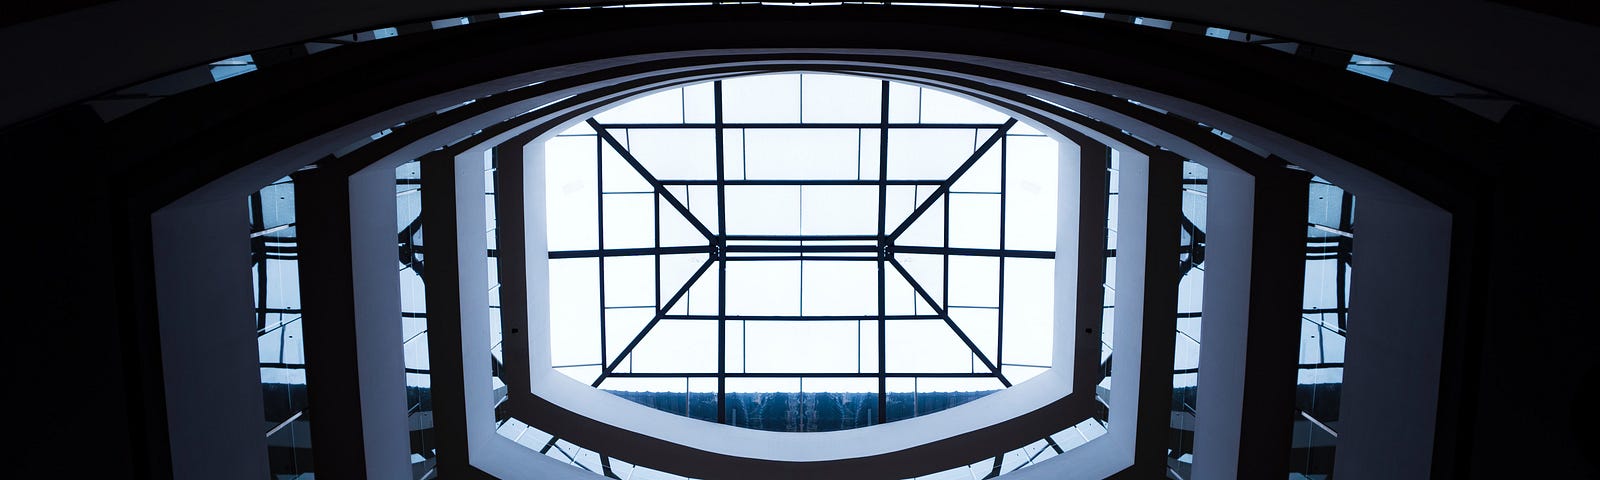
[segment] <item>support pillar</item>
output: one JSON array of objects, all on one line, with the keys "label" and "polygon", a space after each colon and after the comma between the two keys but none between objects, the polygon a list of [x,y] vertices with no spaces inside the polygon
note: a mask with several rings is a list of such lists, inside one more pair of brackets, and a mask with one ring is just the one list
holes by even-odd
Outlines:
[{"label": "support pillar", "polygon": [[1341,402],[1335,473],[1342,478],[1383,479],[1430,478],[1439,387],[1450,252],[1452,222],[1449,214],[1419,199],[1357,194],[1361,204],[1356,219],[1350,314]]},{"label": "support pillar", "polygon": [[1305,266],[1306,203],[1310,174],[1257,160],[1253,162],[1214,162],[1208,166],[1206,272],[1203,300],[1205,313],[1201,328],[1203,342],[1200,352],[1193,479],[1281,479],[1287,475],[1292,433]]},{"label": "support pillar", "polygon": [[316,473],[333,478],[372,479],[410,478],[411,472],[399,282],[395,260],[397,226],[394,172],[380,165],[351,173],[335,165],[295,173],[297,200],[297,233],[299,244],[309,411],[315,420],[312,435]]},{"label": "support pillar", "polygon": [[1117,260],[1111,403],[1109,423],[1111,439],[1120,450],[1132,453],[1132,465],[1112,478],[1141,479],[1165,478],[1172,380],[1178,285],[1179,232],[1181,221],[1181,159],[1166,151],[1152,151],[1150,155],[1120,151]]},{"label": "support pillar", "polygon": [[472,465],[471,451],[474,444],[488,444],[496,435],[494,428],[490,349],[487,324],[489,316],[487,271],[488,267],[482,150],[470,150],[459,155],[431,154],[422,157],[422,213],[426,225],[423,232],[429,259],[427,301],[429,316],[429,342],[437,448],[439,478],[479,478],[484,475]]},{"label": "support pillar", "polygon": [[1072,345],[1071,351],[1058,347],[1053,353],[1056,368],[1069,368],[1072,373],[1072,392],[1087,403],[1093,403],[1095,387],[1101,380],[1100,365],[1104,293],[1108,203],[1107,174],[1111,149],[1085,136],[1072,136],[1069,142],[1061,142],[1061,158],[1077,161],[1062,161],[1059,173],[1060,198],[1073,200],[1059,202],[1057,247],[1056,276],[1058,285],[1074,285],[1072,289],[1058,289],[1056,309],[1058,316],[1071,316],[1072,321],[1058,322],[1056,334],[1058,338],[1071,341],[1057,341],[1056,345]]},{"label": "support pillar", "polygon": [[263,401],[251,287],[249,230],[243,216],[246,204],[243,196],[218,199],[184,199],[151,215],[161,356],[173,479],[260,478],[268,471]]}]

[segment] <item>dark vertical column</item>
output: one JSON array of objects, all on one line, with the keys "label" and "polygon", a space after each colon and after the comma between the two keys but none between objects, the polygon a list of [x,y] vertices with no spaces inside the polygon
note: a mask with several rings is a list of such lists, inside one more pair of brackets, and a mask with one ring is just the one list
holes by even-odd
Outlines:
[{"label": "dark vertical column", "polygon": [[881,86],[881,106],[880,129],[878,225],[878,245],[879,251],[877,264],[878,286],[878,304],[877,343],[879,396],[878,401],[878,424],[887,423],[887,405],[886,332],[886,249],[888,245],[886,209],[889,130],[889,107],[890,85],[889,81],[882,81]]},{"label": "dark vertical column", "polygon": [[717,80],[713,85],[714,90],[715,152],[718,223],[717,237],[715,241],[718,263],[718,307],[717,311],[718,331],[717,396],[716,401],[718,423],[727,423],[726,411],[727,315],[727,242],[725,178],[725,165],[722,82]]},{"label": "dark vertical column", "polygon": [[410,476],[410,452],[404,371],[403,336],[399,302],[399,279],[395,265],[396,208],[393,169],[379,166],[353,173],[326,167],[295,173],[297,205],[317,207],[297,209],[309,409],[318,426],[312,430],[316,473],[336,478],[404,478]]},{"label": "dark vertical column", "polygon": [[1132,454],[1132,465],[1114,478],[1140,479],[1165,478],[1168,439],[1177,302],[1179,239],[1181,212],[1181,159],[1165,151],[1152,151],[1153,155],[1123,154],[1120,164],[1116,298],[1115,362],[1110,422],[1117,445]]},{"label": "dark vertical column", "polygon": [[[1003,372],[1005,293],[1005,273],[1006,257],[1001,255],[998,259],[998,283],[996,305],[996,348],[994,362],[996,372]],[[1000,143],[1000,199],[998,248],[1003,252],[1006,248],[1006,215],[1007,201],[1006,197],[1008,140],[1006,136],[1002,136]],[[944,307],[948,313],[948,303]],[[945,290],[948,291],[948,285],[944,285]]]},{"label": "dark vertical column", "polygon": [[1071,369],[1073,394],[1086,404],[1095,402],[1095,386],[1101,381],[1100,362],[1104,309],[1108,196],[1107,180],[1111,149],[1085,136],[1072,136],[1070,145],[1063,145],[1062,157],[1074,159],[1063,161],[1058,176],[1061,207],[1058,211],[1057,284],[1072,285],[1070,289],[1058,287],[1058,291],[1071,293],[1057,297],[1057,312],[1070,312],[1074,321],[1059,323],[1056,332],[1058,346],[1071,345],[1071,351],[1058,347],[1053,353],[1054,367]]},{"label": "dark vertical column", "polygon": [[422,210],[428,226],[423,230],[429,258],[427,301],[429,317],[429,344],[436,441],[438,446],[438,470],[440,478],[475,478],[470,445],[488,445],[495,436],[488,336],[487,253],[483,176],[481,154],[469,152],[457,157],[434,153],[421,158],[423,193]]},{"label": "dark vertical column", "polygon": [[[604,171],[604,141],[597,133],[595,146],[596,172],[596,214],[597,239],[596,247],[600,252],[605,250],[604,210],[605,198]],[[606,307],[606,258],[603,254],[596,257],[598,285],[598,295],[599,303],[598,307],[599,331],[599,356],[598,363],[604,365],[608,361],[606,343],[608,309]]]},{"label": "dark vertical column", "polygon": [[1287,475],[1292,428],[1305,261],[1305,206],[1310,175],[1279,164],[1250,166],[1246,161],[1208,165],[1206,275],[1203,297],[1206,313],[1200,329],[1205,343],[1201,347],[1196,423],[1194,479],[1281,478]]},{"label": "dark vertical column", "polygon": [[529,354],[533,347],[526,332],[530,314],[534,308],[545,308],[547,292],[529,290],[530,276],[547,277],[543,261],[536,266],[529,260],[530,255],[543,254],[545,242],[543,235],[534,235],[529,226],[544,225],[543,209],[528,207],[528,198],[543,198],[543,184],[526,181],[530,167],[523,151],[531,138],[524,134],[494,147],[492,152],[497,162],[495,209],[501,221],[497,222],[499,271],[501,294],[502,343],[504,363],[501,378],[507,385],[512,398],[524,395],[531,391],[531,376]]},{"label": "dark vertical column", "polygon": [[1362,210],[1356,221],[1353,253],[1360,257],[1352,265],[1350,316],[1338,430],[1339,434],[1334,473],[1340,478],[1383,479],[1430,478],[1443,345],[1452,225],[1451,215],[1419,198],[1402,196],[1362,195],[1359,191]]}]

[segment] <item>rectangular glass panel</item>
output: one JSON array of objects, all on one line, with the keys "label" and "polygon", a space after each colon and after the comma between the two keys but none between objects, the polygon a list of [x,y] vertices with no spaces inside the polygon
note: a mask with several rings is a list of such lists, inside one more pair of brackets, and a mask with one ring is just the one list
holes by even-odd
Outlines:
[{"label": "rectangular glass panel", "polygon": [[697,84],[683,87],[684,109],[684,118],[686,123],[710,123],[714,121],[714,85],[710,82]]},{"label": "rectangular glass panel", "polygon": [[745,323],[744,332],[745,337],[747,370],[753,373],[836,373],[855,372],[858,362],[858,335],[856,321],[753,321]]},{"label": "rectangular glass panel", "polygon": [[598,268],[597,260],[589,258],[550,260],[550,299],[551,359],[553,365],[566,365],[595,363],[600,361],[598,349],[599,341],[599,314],[600,310]]},{"label": "rectangular glass panel", "polygon": [[[959,192],[974,192],[997,193],[1001,192],[1001,180],[1002,160],[1006,153],[1004,142],[996,144],[989,150],[952,185],[952,190]],[[968,151],[972,151],[988,139],[987,135],[980,137],[975,129],[972,133],[972,140],[974,144]]]},{"label": "rectangular glass panel", "polygon": [[877,283],[876,278],[877,266],[875,262],[853,261],[803,261],[802,303],[801,308],[804,315],[875,315],[877,311]]},{"label": "rectangular glass panel", "polygon": [[[714,315],[719,313],[719,278],[721,274],[717,265],[713,263],[691,287],[689,292],[684,299],[680,300],[683,310],[674,309],[674,313],[685,313],[693,315]],[[664,302],[671,297],[662,297]],[[730,300],[737,297],[730,296]]]},{"label": "rectangular glass panel", "polygon": [[959,248],[1000,249],[1000,238],[1001,200],[1000,195],[952,193],[950,197],[950,246]]},{"label": "rectangular glass panel", "polygon": [[[896,254],[895,258],[929,294],[935,301],[933,305],[942,306],[944,299],[944,260],[942,256],[936,255],[914,254]],[[933,314],[937,313],[928,304],[919,298],[914,304],[914,314]]]},{"label": "rectangular glass panel", "polygon": [[960,96],[934,89],[923,88],[921,92],[921,122],[926,123],[1001,123],[1009,119],[1006,115]]},{"label": "rectangular glass panel", "polygon": [[801,79],[802,118],[805,123],[877,123],[881,116],[881,92],[880,81],[868,78],[826,74],[802,74]]},{"label": "rectangular glass panel", "polygon": [[921,99],[922,89],[916,86],[895,82],[890,82],[889,121],[893,123],[919,123],[921,116]]},{"label": "rectangular glass panel", "polygon": [[871,235],[876,233],[877,221],[878,187],[872,186],[862,187],[854,186],[802,186],[801,199],[801,233],[808,235]]},{"label": "rectangular glass panel", "polygon": [[562,227],[546,229],[548,248],[553,251],[592,249],[597,247],[597,224],[598,212],[594,141],[593,137],[557,137],[545,142],[545,204],[547,223]]},{"label": "rectangular glass panel", "polygon": [[791,123],[800,121],[800,79],[798,74],[776,74],[741,77],[722,81],[723,93],[724,121],[732,123]]},{"label": "rectangular glass panel", "polygon": [[[604,192],[633,192],[650,191],[652,187],[631,163],[627,162],[620,152],[608,142],[603,142],[600,152],[601,172],[602,178],[601,185]],[[615,129],[609,131],[626,150],[630,148],[629,144],[631,131],[623,129]]]},{"label": "rectangular glass panel", "polygon": [[652,175],[659,179],[716,179],[715,134],[714,129],[677,129],[633,129],[629,131],[629,150]]},{"label": "rectangular glass panel", "polygon": [[888,322],[886,337],[887,366],[889,371],[915,373],[972,373],[971,351],[943,320],[898,320]]},{"label": "rectangular glass panel", "polygon": [[1004,359],[1006,363],[1042,366],[1051,366],[1055,321],[1056,261],[1048,259],[1007,258],[1006,263],[1003,312],[1004,318]]},{"label": "rectangular glass panel", "polygon": [[949,258],[950,305],[999,307],[999,259],[994,257],[979,257],[953,256]]},{"label": "rectangular glass panel", "polygon": [[728,297],[727,306],[729,315],[798,315],[800,304],[800,267],[798,262],[734,261],[727,264],[729,278],[727,285]]},{"label": "rectangular glass panel", "polygon": [[744,165],[746,177],[750,179],[799,179],[812,180],[821,179],[852,180],[857,178],[860,158],[858,132],[853,129],[753,129],[745,132],[744,145]]},{"label": "rectangular glass panel", "polygon": [[[896,241],[896,245],[931,246],[945,246],[946,228],[945,230],[946,206],[945,196],[941,196],[919,217],[914,221]],[[891,217],[889,229],[895,228],[898,221]],[[924,189],[932,190],[936,187],[918,187],[918,191]]]},{"label": "rectangular glass panel", "polygon": [[882,146],[881,129],[859,129],[857,133],[858,151],[858,164],[860,171],[857,178],[864,180],[877,180],[879,176],[882,153]]},{"label": "rectangular glass panel", "polygon": [[653,194],[604,194],[604,247],[607,249],[652,247],[655,242],[654,212],[655,208]]},{"label": "rectangular glass panel", "polygon": [[781,187],[765,187],[733,186],[726,188],[728,222],[729,234],[795,235],[800,233],[800,188],[791,186]]},{"label": "rectangular glass panel", "polygon": [[603,124],[614,123],[682,123],[684,113],[683,90],[675,88],[648,94],[615,104],[615,106],[595,116],[595,120]]},{"label": "rectangular glass panel", "polygon": [[[925,179],[940,180],[950,177],[956,170],[974,151],[972,129],[912,129],[908,130],[891,130],[889,136],[889,179]],[[990,134],[993,130],[979,130],[980,135]]]},{"label": "rectangular glass panel", "polygon": [[717,369],[718,347],[717,322],[702,320],[662,320],[647,334],[630,355],[634,372],[685,373],[715,373]]},{"label": "rectangular glass panel", "polygon": [[[991,362],[995,361],[1000,350],[999,336],[1000,332],[1000,313],[999,309],[981,308],[967,308],[958,307],[949,309],[949,316],[961,330]],[[988,371],[984,364],[974,356],[971,360],[970,371],[979,372]]]},{"label": "rectangular glass panel", "polygon": [[1059,144],[1048,137],[1025,137],[1011,136],[1008,140],[1007,156],[1006,201],[1006,248],[1011,249],[1053,251],[1056,247],[1059,159]]}]

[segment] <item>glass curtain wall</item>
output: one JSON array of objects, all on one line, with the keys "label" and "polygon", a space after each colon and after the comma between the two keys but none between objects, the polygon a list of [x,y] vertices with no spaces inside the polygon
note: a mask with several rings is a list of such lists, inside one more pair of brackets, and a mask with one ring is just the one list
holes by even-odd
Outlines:
[{"label": "glass curtain wall", "polygon": [[1207,169],[1196,162],[1185,161],[1183,165],[1182,193],[1182,211],[1180,241],[1177,328],[1175,340],[1171,424],[1168,466],[1178,478],[1189,478],[1193,462],[1196,404],[1198,388],[1199,354],[1201,347],[1202,294],[1204,288],[1206,231]]},{"label": "glass curtain wall", "polygon": [[249,196],[247,203],[250,225],[254,310],[265,412],[264,432],[267,439],[270,476],[279,480],[309,478],[313,473],[309,415],[307,409],[306,380],[295,224],[294,184],[286,176]]},{"label": "glass curtain wall", "polygon": [[1291,455],[1291,479],[1331,480],[1338,437],[1339,409],[1349,308],[1349,293],[1353,256],[1354,216],[1355,199],[1353,195],[1319,177],[1313,177],[1310,183],[1307,226],[1305,289],[1301,325],[1299,366],[1294,433]]}]

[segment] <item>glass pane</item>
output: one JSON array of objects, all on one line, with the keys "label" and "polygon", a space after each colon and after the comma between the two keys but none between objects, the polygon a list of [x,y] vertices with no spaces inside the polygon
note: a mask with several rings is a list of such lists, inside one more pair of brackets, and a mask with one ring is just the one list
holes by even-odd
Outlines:
[{"label": "glass pane", "polygon": [[876,278],[877,266],[875,262],[835,261],[801,261],[803,281],[801,288],[802,298],[801,313],[805,315],[877,315],[877,283]]},{"label": "glass pane", "polygon": [[855,321],[753,321],[744,323],[744,342],[749,347],[746,354],[746,370],[755,373],[833,373],[856,372],[858,363],[858,329]]},{"label": "glass pane", "polygon": [[714,129],[679,129],[629,129],[629,150],[650,173],[658,179],[716,179]]},{"label": "glass pane", "polygon": [[1006,264],[1003,312],[1004,318],[1004,362],[1012,364],[1043,366],[1052,366],[1051,356],[1055,318],[1054,310],[1056,267],[1055,260],[1045,259],[1007,258]]},{"label": "glass pane", "polygon": [[791,123],[800,121],[800,74],[778,74],[741,77],[723,81],[723,89],[724,121],[731,123]]},{"label": "glass pane", "polygon": [[877,217],[878,189],[874,187],[836,186],[808,186],[801,189],[801,233],[808,235],[869,235],[877,233]]},{"label": "glass pane", "polygon": [[[910,129],[906,130],[891,130],[889,137],[889,179],[924,179],[941,180],[950,177],[973,153],[974,129]],[[979,135],[988,135],[993,131],[977,130]]]},{"label": "glass pane", "polygon": [[877,123],[881,116],[881,81],[868,78],[826,74],[804,74],[800,78],[803,121],[809,123]]},{"label": "glass pane", "polygon": [[606,124],[611,123],[682,123],[684,108],[682,89],[675,88],[646,94],[623,102],[595,116],[596,121]]},{"label": "glass pane", "polygon": [[727,266],[729,280],[727,284],[728,298],[727,306],[729,315],[798,315],[800,304],[800,266],[798,262],[729,262]]},{"label": "glass pane", "polygon": [[943,320],[900,320],[888,322],[886,336],[887,366],[890,371],[914,373],[973,373],[970,350]]},{"label": "glass pane", "polygon": [[863,158],[859,153],[859,134],[855,129],[752,129],[745,131],[743,159],[745,176],[750,179],[857,179]]},{"label": "glass pane", "polygon": [[749,187],[726,187],[728,223],[729,234],[795,235],[800,233],[800,187]]},{"label": "glass pane", "polygon": [[604,245],[606,249],[651,247],[655,244],[654,226],[655,199],[653,194],[604,194]]},{"label": "glass pane", "polygon": [[1001,199],[999,195],[954,193],[949,196],[950,206],[950,246],[958,248],[1000,249],[1000,241]]},{"label": "glass pane", "polygon": [[595,165],[596,158],[593,137],[558,137],[545,142],[546,213],[547,224],[560,228],[546,228],[548,247],[551,251],[593,249],[597,248],[598,228],[597,224],[598,200]]}]

